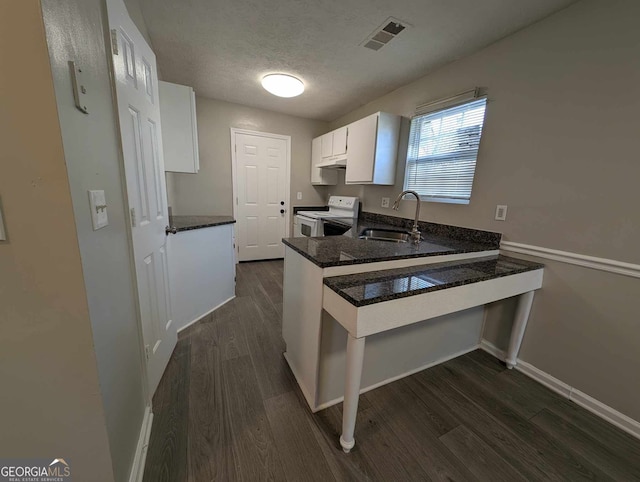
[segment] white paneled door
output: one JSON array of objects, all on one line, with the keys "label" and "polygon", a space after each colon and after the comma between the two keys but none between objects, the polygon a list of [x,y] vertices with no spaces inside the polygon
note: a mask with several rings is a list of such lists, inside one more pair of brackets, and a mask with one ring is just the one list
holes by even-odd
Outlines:
[{"label": "white paneled door", "polygon": [[176,327],[172,320],[172,311],[170,301],[170,280],[168,271],[166,227],[168,223],[158,92],[158,81],[155,55],[133,23],[122,0],[107,0],[108,17],[112,36],[112,50],[118,109],[127,191],[131,220],[134,255],[143,339],[147,364],[147,376],[150,394],[154,393],[177,341]]},{"label": "white paneled door", "polygon": [[285,137],[266,134],[232,131],[235,155],[235,184],[238,257],[239,261],[280,258],[284,257],[284,247],[280,239],[286,236],[289,185],[287,169],[289,142]]}]

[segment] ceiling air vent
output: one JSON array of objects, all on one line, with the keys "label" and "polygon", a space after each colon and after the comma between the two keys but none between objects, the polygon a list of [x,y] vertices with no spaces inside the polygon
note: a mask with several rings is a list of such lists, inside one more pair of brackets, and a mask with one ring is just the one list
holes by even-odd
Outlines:
[{"label": "ceiling air vent", "polygon": [[409,25],[392,17],[390,17],[360,44],[365,47],[377,51],[393,39]]}]

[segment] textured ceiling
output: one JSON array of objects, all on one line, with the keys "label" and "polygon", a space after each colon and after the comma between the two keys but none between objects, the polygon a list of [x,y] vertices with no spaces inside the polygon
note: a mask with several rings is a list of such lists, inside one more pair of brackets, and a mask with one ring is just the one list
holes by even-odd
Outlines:
[{"label": "textured ceiling", "polygon": [[[304,117],[331,121],[355,108],[420,77],[437,67],[469,54],[576,1],[574,0],[244,0],[139,0],[164,80],[193,86],[197,94],[204,96]],[[259,81],[266,73],[285,72],[298,76],[306,85],[305,94],[291,99],[277,98],[263,90]],[[412,25],[376,53],[359,45],[389,17],[394,17]]]}]

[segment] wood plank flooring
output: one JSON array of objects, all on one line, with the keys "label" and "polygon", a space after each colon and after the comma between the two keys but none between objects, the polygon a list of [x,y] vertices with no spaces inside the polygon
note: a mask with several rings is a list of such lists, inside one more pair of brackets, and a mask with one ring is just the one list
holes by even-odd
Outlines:
[{"label": "wood plank flooring", "polygon": [[594,480],[640,481],[640,441],[515,371],[507,370],[501,362],[479,350],[362,395],[356,429],[356,446],[348,456],[342,452],[338,440],[341,424],[341,404],[312,415],[282,355],[285,347],[281,334],[283,261],[241,263],[237,270],[237,297],[182,333],[153,401],[154,419],[144,475],[144,482],[174,481],[179,482],[253,480],[302,481],[415,481],[444,480],[471,481]]}]

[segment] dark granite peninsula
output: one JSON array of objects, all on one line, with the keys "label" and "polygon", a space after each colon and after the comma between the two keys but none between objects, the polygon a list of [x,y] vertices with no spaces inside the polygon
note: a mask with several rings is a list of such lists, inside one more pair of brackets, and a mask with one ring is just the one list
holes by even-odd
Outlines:
[{"label": "dark granite peninsula", "polygon": [[211,216],[197,215],[193,216],[187,215],[175,215],[169,217],[170,226],[175,227],[178,233],[179,232],[198,229],[228,224],[232,224],[236,222],[232,216],[223,216],[219,215]]},{"label": "dark granite peninsula", "polygon": [[[311,409],[316,411],[339,402],[344,393],[344,373],[347,332],[323,305],[325,279],[337,276],[374,275],[383,270],[408,269],[418,266],[423,270],[436,263],[464,261],[498,255],[501,235],[497,233],[432,223],[419,223],[423,239],[418,245],[359,238],[360,232],[366,228],[408,229],[412,220],[362,213],[357,226],[345,235],[314,238],[285,238],[285,274],[283,286],[283,337],[286,343],[286,358]],[[452,315],[434,319],[372,336],[367,346],[361,387],[376,386],[476,348],[481,340],[484,312],[484,306],[476,306]]]},{"label": "dark granite peninsula", "polygon": [[413,221],[401,218],[363,213],[355,228],[344,235],[315,238],[288,238],[283,240],[284,244],[322,268],[355,264],[449,255],[459,255],[468,253],[492,252],[497,255],[502,234],[454,226],[422,222],[418,224],[424,240],[417,246],[411,243],[396,243],[371,240],[362,240],[357,237],[365,228],[406,229]]}]

